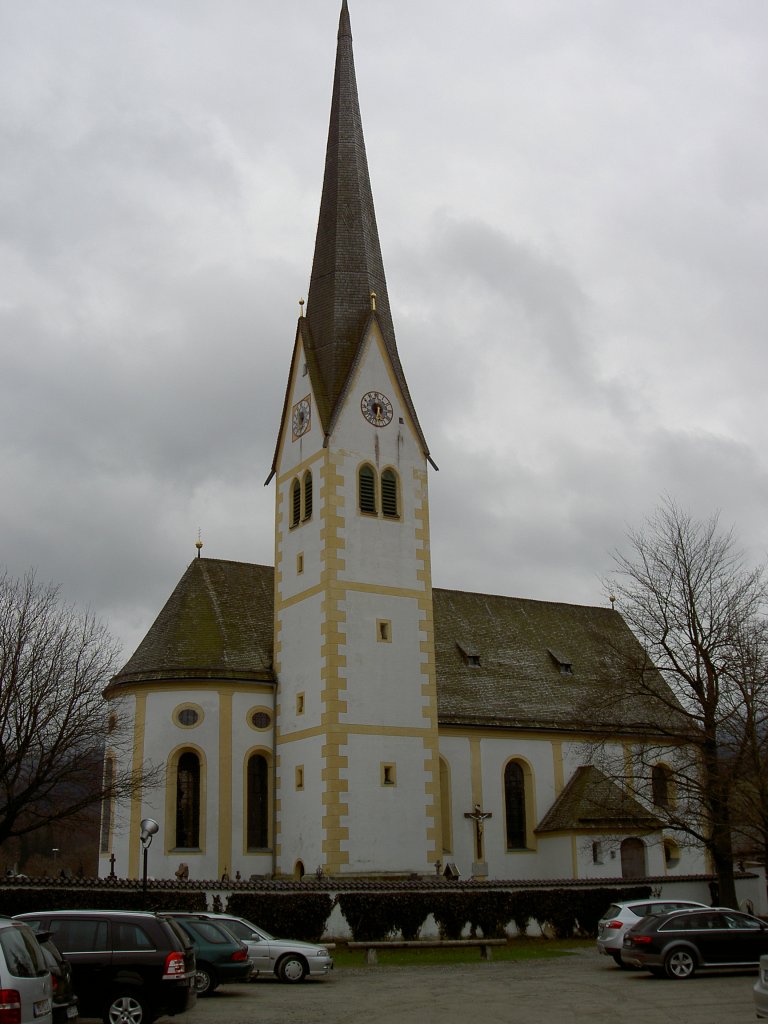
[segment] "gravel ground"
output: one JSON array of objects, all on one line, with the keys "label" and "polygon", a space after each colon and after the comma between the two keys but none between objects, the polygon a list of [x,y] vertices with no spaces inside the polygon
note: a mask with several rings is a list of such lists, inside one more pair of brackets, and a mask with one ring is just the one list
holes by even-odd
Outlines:
[{"label": "gravel ground", "polygon": [[337,970],[327,979],[309,980],[297,985],[286,985],[266,977],[247,985],[223,986],[209,998],[199,999],[195,1010],[174,1020],[179,1024],[463,1024],[469,1022],[480,1024],[596,1024],[731,1024],[755,1020],[751,991],[757,972],[698,975],[686,981],[661,980],[639,972],[623,972],[593,951],[581,951],[574,955],[550,960],[467,964],[447,967],[365,967]]}]

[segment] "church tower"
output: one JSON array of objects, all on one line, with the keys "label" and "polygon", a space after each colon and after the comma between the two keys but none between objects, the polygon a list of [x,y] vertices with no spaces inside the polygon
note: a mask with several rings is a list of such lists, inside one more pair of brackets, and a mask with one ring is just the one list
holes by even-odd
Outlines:
[{"label": "church tower", "polygon": [[306,314],[299,318],[272,474],[276,479],[274,666],[277,679],[275,840],[277,873],[378,874],[430,871],[440,855],[439,766],[427,478],[428,450],[406,382],[397,349],[375,217],[359,108],[347,0],[342,3],[322,196]]}]

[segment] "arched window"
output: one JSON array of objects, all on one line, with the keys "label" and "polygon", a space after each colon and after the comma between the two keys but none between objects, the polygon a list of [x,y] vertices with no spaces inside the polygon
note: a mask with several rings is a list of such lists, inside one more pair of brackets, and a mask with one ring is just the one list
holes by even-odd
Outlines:
[{"label": "arched window", "polygon": [[507,849],[525,849],[527,845],[527,838],[525,804],[525,774],[523,768],[518,762],[511,761],[506,764],[504,772],[504,789]]},{"label": "arched window", "polygon": [[269,812],[268,763],[266,758],[260,754],[254,754],[248,759],[247,768],[247,843],[248,849],[266,849],[269,845]]},{"label": "arched window", "polygon": [[382,512],[385,517],[394,518],[399,517],[397,477],[394,471],[390,469],[386,469],[382,472],[381,479],[381,494]]},{"label": "arched window", "polygon": [[312,517],[313,495],[313,484],[311,471],[307,471],[304,475],[303,481],[304,491],[304,498],[303,519],[306,520]]},{"label": "arched window", "polygon": [[200,760],[194,752],[186,751],[179,758],[177,766],[176,805],[176,840],[175,844],[177,848],[200,848]]},{"label": "arched window", "polygon": [[645,846],[641,839],[634,837],[623,839],[620,847],[622,878],[640,878],[646,876],[645,853]]},{"label": "arched window", "polygon": [[669,768],[661,763],[653,766],[651,773],[652,791],[653,802],[657,807],[668,808],[672,805],[672,795],[671,772]]},{"label": "arched window", "polygon": [[369,464],[364,464],[359,471],[359,506],[360,512],[375,515],[377,512],[375,472]]},{"label": "arched window", "polygon": [[452,853],[451,794],[450,773],[449,765],[446,760],[440,756],[439,763],[440,797],[441,805],[441,817],[442,847],[443,853]]},{"label": "arched window", "polygon": [[291,493],[291,511],[290,526],[294,527],[298,525],[301,515],[301,488],[299,480],[295,479],[292,484]]},{"label": "arched window", "polygon": [[105,758],[103,781],[104,787],[104,794],[102,802],[102,810],[100,844],[100,852],[107,853],[110,849],[111,827],[113,800],[114,768],[114,759],[111,755]]},{"label": "arched window", "polygon": [[681,855],[679,846],[672,838],[665,838],[663,842],[663,848],[666,868],[674,868],[679,864]]}]

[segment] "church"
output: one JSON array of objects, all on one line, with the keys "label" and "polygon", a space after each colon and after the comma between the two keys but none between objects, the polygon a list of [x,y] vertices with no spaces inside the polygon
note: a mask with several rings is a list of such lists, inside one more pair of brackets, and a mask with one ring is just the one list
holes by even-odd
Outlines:
[{"label": "church", "polygon": [[608,699],[640,647],[616,610],[432,588],[428,475],[434,465],[400,361],[378,234],[359,107],[347,0],[342,1],[323,187],[308,296],[286,354],[288,378],[268,484],[275,488],[275,566],[202,558],[200,549],[136,651],[109,684],[105,778],[120,768],[154,765],[158,773],[141,795],[104,803],[100,841],[100,873],[139,878],[141,821],[152,817],[160,828],[147,854],[152,877],[170,877],[184,863],[191,879],[324,876],[379,878],[443,873],[485,879],[593,879],[688,875],[706,870],[703,854],[664,830],[658,810],[671,798],[669,768],[660,760],[647,779],[647,801],[631,795],[589,756],[597,746],[625,766],[648,738],[635,724],[649,719],[635,699]]}]

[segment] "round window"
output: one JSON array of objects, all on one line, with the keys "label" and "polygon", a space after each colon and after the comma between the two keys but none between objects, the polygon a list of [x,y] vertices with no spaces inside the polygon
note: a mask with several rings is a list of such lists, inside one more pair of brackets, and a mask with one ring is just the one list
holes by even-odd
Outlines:
[{"label": "round window", "polygon": [[175,720],[178,725],[187,728],[193,728],[201,722],[202,718],[202,713],[200,709],[196,707],[187,705],[177,709],[174,715]]},{"label": "round window", "polygon": [[251,714],[251,723],[254,728],[262,730],[268,728],[271,724],[271,717],[266,711],[256,711]]}]

